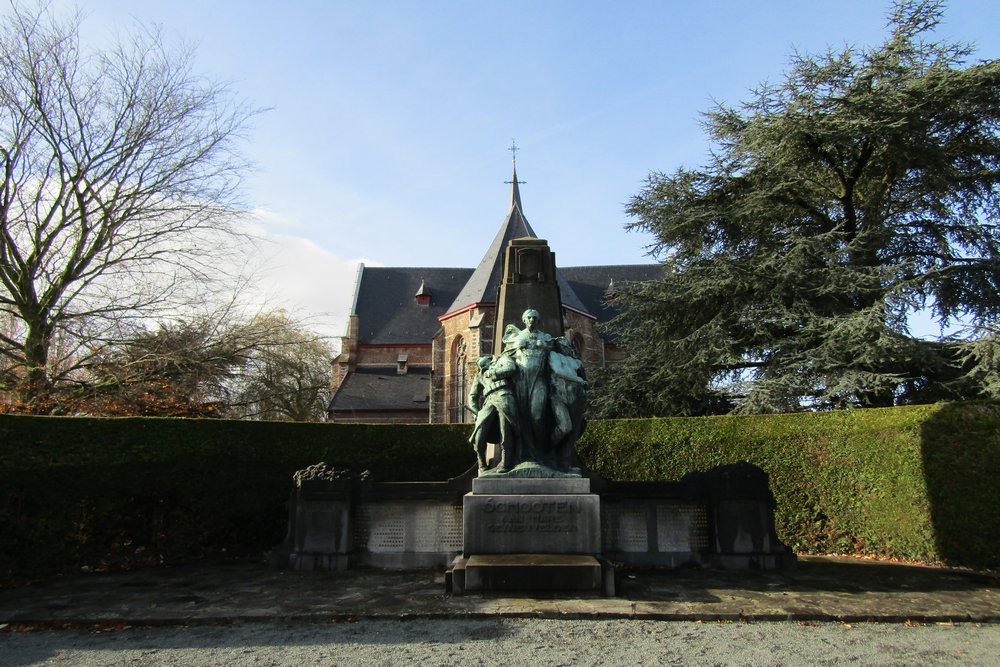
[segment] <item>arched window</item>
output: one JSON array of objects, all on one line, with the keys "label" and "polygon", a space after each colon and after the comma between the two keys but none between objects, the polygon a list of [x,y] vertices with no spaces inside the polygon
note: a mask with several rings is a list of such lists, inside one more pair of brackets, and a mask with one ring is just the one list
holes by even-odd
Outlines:
[{"label": "arched window", "polygon": [[451,388],[450,423],[460,423],[466,421],[466,413],[465,404],[467,387],[466,370],[467,345],[465,339],[461,336],[456,336],[452,346],[451,367],[452,371]]}]

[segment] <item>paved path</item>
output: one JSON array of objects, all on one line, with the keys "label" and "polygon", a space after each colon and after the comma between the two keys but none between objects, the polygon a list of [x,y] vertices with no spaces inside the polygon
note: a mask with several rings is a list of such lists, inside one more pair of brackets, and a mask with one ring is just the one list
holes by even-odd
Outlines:
[{"label": "paved path", "polygon": [[350,623],[290,625],[268,623],[215,626],[132,628],[96,632],[75,630],[0,634],[0,665],[11,667],[34,665],[86,666],[91,665],[254,665],[684,665],[1000,665],[1000,624],[935,625],[806,623],[785,622],[725,623],[668,622],[631,619],[609,620],[491,619],[364,620]]},{"label": "paved path", "polygon": [[344,574],[273,572],[258,564],[209,565],[81,575],[0,591],[0,667],[32,665],[391,665],[541,665],[802,664],[928,665],[941,664],[1000,665],[1000,579],[993,575],[847,559],[804,557],[795,569],[784,572],[728,572],[697,570],[623,573],[619,597],[506,595],[461,597],[446,595],[442,571],[388,572],[356,570]]},{"label": "paved path", "polygon": [[160,568],[72,577],[0,592],[0,623],[84,627],[97,623],[128,623],[133,625],[210,624],[274,620],[327,622],[358,619],[531,617],[717,621],[760,620],[922,622],[1000,622],[1000,578],[944,568],[917,567],[857,560],[804,557],[795,569],[779,572],[714,571],[694,569],[623,574],[618,598],[566,596],[447,596],[442,571],[390,572],[355,570],[341,574],[268,571],[262,564]]}]

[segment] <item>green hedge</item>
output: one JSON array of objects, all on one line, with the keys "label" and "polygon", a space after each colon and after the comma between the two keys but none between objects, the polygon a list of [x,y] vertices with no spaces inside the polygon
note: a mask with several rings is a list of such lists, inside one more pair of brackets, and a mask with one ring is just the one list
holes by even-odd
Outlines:
[{"label": "green hedge", "polygon": [[[463,473],[474,461],[465,426],[375,426],[139,418],[113,419],[0,416],[0,580],[51,572],[208,558],[258,556],[283,538],[286,522],[285,505],[294,471],[320,461],[357,471],[369,469],[377,480],[393,481],[443,480]],[[688,472],[746,459],[768,471],[777,501],[778,535],[799,553],[862,553],[990,568],[1000,567],[1000,403],[966,403],[816,414],[592,421],[579,447],[582,459],[595,472],[617,480],[676,480]]]},{"label": "green hedge", "polygon": [[0,416],[0,581],[40,573],[77,570],[81,567],[108,568],[215,557],[257,556],[281,540],[287,523],[286,502],[293,472],[320,461],[356,471],[370,470],[376,479],[388,481],[448,479],[467,470],[475,461],[465,427],[383,426],[138,418],[115,419]]},{"label": "green hedge", "polygon": [[688,472],[746,459],[767,471],[777,501],[776,522],[779,536],[799,553],[854,553],[991,568],[1000,564],[1000,403],[960,403],[837,412],[773,415],[600,421],[591,423],[578,449],[593,471],[613,479],[646,480],[676,480]]}]

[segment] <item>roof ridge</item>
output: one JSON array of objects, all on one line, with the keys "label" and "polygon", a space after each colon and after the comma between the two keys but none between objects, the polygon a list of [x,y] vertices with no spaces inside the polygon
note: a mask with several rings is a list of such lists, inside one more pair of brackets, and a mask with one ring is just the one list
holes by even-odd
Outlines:
[{"label": "roof ridge", "polygon": [[371,266],[365,265],[365,271],[385,269],[388,270],[400,270],[413,271],[417,270],[421,271],[426,270],[442,271],[455,270],[468,270],[471,268],[467,266],[450,266],[446,267],[424,266]]},{"label": "roof ridge", "polygon": [[605,268],[628,267],[647,267],[660,266],[660,262],[651,262],[647,263],[630,263],[608,264],[580,265],[561,267],[566,270],[573,269],[596,269]]}]

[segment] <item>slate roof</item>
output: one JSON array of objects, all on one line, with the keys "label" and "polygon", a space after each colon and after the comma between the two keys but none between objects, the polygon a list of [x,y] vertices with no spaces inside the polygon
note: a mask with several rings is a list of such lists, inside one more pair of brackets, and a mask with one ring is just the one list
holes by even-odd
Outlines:
[{"label": "slate roof", "polygon": [[[359,342],[365,344],[398,344],[429,343],[440,327],[439,316],[443,315],[473,271],[466,268],[384,267],[361,267],[354,311],[359,317]],[[425,294],[430,293],[430,305],[418,306],[415,297],[422,284]]]},{"label": "slate roof", "polygon": [[[509,241],[518,238],[539,238],[523,214],[515,166],[513,170],[510,206],[508,214],[481,261],[446,312],[454,312],[471,305],[479,303],[496,303],[498,299],[498,292],[503,270],[503,257]],[[585,313],[589,312],[572,287],[565,279],[561,270],[557,266],[556,275],[562,303],[574,309]]]},{"label": "slate roof", "polygon": [[[359,342],[365,344],[428,344],[441,326],[438,317],[450,311],[454,296],[470,279],[474,269],[415,267],[362,267],[355,311],[359,317]],[[566,304],[566,293],[574,294],[579,305],[572,307],[594,315],[600,323],[611,319],[618,311],[603,302],[609,284],[621,285],[629,281],[658,279],[662,270],[659,264],[563,267],[558,270],[569,289],[561,289]],[[429,306],[418,306],[415,297],[422,283],[432,298]]]},{"label": "slate roof", "polygon": [[564,276],[587,309],[600,322],[606,322],[618,313],[618,309],[604,302],[609,285],[621,286],[628,282],[637,281],[656,280],[662,276],[662,266],[658,264],[642,264],[640,265],[610,265],[567,267],[561,269]]},{"label": "slate roof", "polygon": [[362,367],[348,374],[330,403],[328,410],[336,412],[358,411],[411,410],[428,409],[430,368],[411,368],[406,375],[397,375],[395,367],[374,368]]},{"label": "slate roof", "polygon": [[[496,303],[502,273],[503,251],[511,239],[537,236],[523,214],[515,166],[513,173],[509,213],[477,268],[385,267],[359,267],[353,311],[359,319],[359,344],[428,344],[440,328],[439,317],[477,303]],[[557,279],[564,305],[594,317],[601,322],[611,319],[618,311],[603,302],[609,283],[620,284],[635,280],[651,280],[659,277],[661,269],[657,264],[643,265],[612,265],[581,267],[557,267]],[[417,305],[417,292],[430,295],[430,305]]]}]

